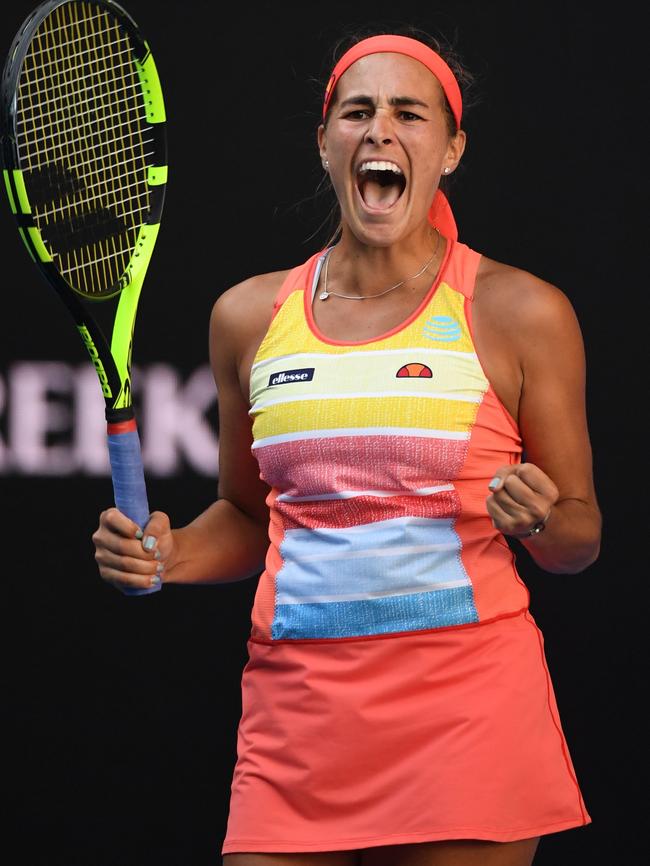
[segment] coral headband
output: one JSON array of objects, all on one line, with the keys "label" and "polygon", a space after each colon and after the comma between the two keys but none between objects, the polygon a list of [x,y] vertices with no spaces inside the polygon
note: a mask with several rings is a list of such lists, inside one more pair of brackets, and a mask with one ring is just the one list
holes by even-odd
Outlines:
[{"label": "coral headband", "polygon": [[428,68],[440,83],[450,106],[458,128],[461,126],[462,108],[462,101],[460,89],[454,74],[443,58],[422,42],[413,38],[397,35],[379,35],[362,40],[350,48],[338,61],[330,77],[325,93],[323,108],[323,119],[325,118],[336,84],[346,70],[360,58],[377,53],[398,53],[414,58]]},{"label": "coral headband", "polygon": [[[441,85],[459,129],[461,125],[462,109],[462,98],[458,83],[453,73],[447,64],[436,52],[420,41],[412,38],[398,35],[379,35],[362,40],[350,48],[338,61],[330,77],[325,93],[323,107],[323,119],[325,119],[336,84],[347,69],[358,60],[368,55],[378,53],[399,53],[416,59],[429,69]],[[457,226],[449,203],[443,192],[439,188],[435,194],[428,215],[429,223],[437,228],[443,236],[455,240],[458,236]]]}]

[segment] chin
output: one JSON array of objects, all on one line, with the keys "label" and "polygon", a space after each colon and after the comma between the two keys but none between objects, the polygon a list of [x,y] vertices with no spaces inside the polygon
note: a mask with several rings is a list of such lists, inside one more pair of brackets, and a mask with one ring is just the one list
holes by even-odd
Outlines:
[{"label": "chin", "polygon": [[345,222],[346,229],[353,234],[359,242],[372,246],[386,247],[395,244],[409,235],[413,231],[402,219],[396,220],[388,218],[372,221],[368,217]]}]

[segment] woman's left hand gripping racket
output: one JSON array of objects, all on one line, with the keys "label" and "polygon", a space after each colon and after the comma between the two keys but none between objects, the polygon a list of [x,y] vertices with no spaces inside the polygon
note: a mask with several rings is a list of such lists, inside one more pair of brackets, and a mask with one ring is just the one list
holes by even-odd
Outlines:
[{"label": "woman's left hand gripping racket", "polygon": [[[2,78],[0,127],[5,185],[18,230],[29,253],[71,314],[96,370],[105,401],[110,462],[116,506],[143,529],[150,518],[139,439],[132,403],[131,372],[132,339],[139,296],[159,229],[167,177],[165,114],[161,87],[151,51],[128,13],[112,0],[46,0],[23,23],[11,47]],[[126,591],[139,596],[157,589]],[[100,326],[99,315],[110,318],[108,325]]]}]

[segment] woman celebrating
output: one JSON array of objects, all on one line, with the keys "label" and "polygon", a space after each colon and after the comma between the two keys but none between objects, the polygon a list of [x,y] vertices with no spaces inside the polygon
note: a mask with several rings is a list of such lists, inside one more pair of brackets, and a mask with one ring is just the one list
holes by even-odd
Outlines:
[{"label": "woman celebrating", "polygon": [[580,330],[570,303],[559,289],[522,270],[488,259],[458,241],[454,217],[438,184],[458,167],[465,145],[459,76],[425,40],[392,34],[360,39],[338,59],[326,89],[318,138],[319,154],[340,205],[340,239],[292,270],[255,276],[223,293],[214,306],[210,330],[211,360],[220,398],[220,498],[189,525],[172,531],[167,515],[155,511],[143,535],[114,507],[103,513],[94,538],[101,577],[128,592],[162,583],[219,583],[261,574],[255,598],[224,860],[227,866],[322,864],[326,866],[529,866],[541,835],[589,823],[558,716],[539,631],[528,609],[529,598],[504,535],[518,538],[541,568],[554,573],[580,573],[599,555],[600,517],[593,486],[584,396],[584,356]]}]

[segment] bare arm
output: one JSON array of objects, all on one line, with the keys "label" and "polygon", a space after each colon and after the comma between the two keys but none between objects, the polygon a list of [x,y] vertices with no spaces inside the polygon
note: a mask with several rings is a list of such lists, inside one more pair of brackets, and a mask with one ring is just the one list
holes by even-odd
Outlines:
[{"label": "bare arm", "polygon": [[[559,289],[522,271],[497,267],[486,282],[479,304],[481,343],[488,359],[495,358],[493,384],[509,410],[518,420],[524,446],[526,463],[501,468],[487,498],[488,511],[498,529],[506,534],[518,537],[541,568],[554,573],[577,573],[597,559],[600,543],[601,518],[594,489],[591,446],[588,433],[585,402],[585,358],[581,332],[573,309],[567,298]],[[543,532],[529,537],[528,530],[540,521],[546,521]]]},{"label": "bare arm", "polygon": [[259,477],[259,468],[251,452],[252,434],[248,402],[248,385],[251,361],[270,321],[273,299],[284,276],[281,272],[252,278],[225,292],[214,304],[210,322],[210,360],[218,392],[219,420],[219,476],[218,499],[185,527],[172,529],[168,515],[159,511],[153,513],[141,540],[137,536],[137,527],[114,507],[101,514],[99,527],[93,537],[101,577],[119,587],[147,587],[158,582],[205,584],[240,580],[261,572],[268,543],[268,511],[265,500],[269,490]]}]

